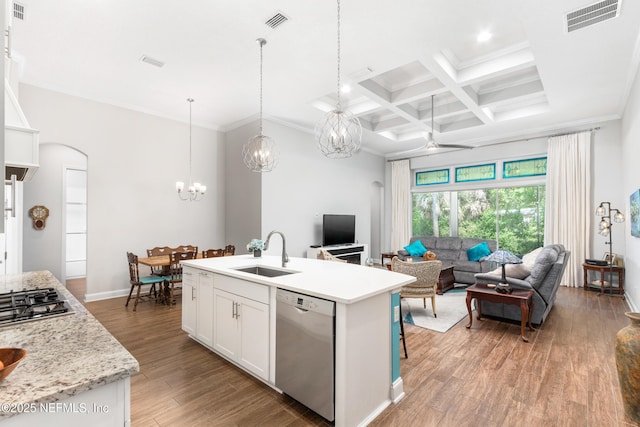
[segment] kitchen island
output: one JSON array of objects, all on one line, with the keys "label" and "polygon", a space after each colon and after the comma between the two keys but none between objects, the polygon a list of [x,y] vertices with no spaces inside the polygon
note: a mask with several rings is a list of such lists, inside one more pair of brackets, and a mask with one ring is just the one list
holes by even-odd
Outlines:
[{"label": "kitchen island", "polygon": [[0,382],[0,426],[33,426],[37,425],[58,426],[130,426],[130,377],[139,371],[138,362],[60,283],[49,271],[40,271],[5,277],[0,286],[0,292],[27,290],[50,287],[55,289],[67,301],[73,312],[62,316],[14,324],[0,328],[0,346],[25,348],[28,354],[9,376]]},{"label": "kitchen island", "polygon": [[[291,258],[286,267],[282,268],[280,256],[265,256],[258,258],[247,255],[183,261],[183,328],[192,338],[277,390],[276,383],[276,292],[278,288],[335,302],[335,423],[336,427],[367,425],[392,402],[397,402],[404,394],[399,369],[399,291],[402,286],[415,281],[413,277],[373,267],[303,258]],[[256,268],[265,269],[258,275]],[[271,278],[270,274],[282,274]],[[249,272],[240,269],[254,270]]]}]

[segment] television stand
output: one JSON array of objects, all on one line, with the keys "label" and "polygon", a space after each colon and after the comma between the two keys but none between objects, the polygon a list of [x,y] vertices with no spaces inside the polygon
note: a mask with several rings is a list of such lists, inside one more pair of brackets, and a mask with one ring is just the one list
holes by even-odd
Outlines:
[{"label": "television stand", "polygon": [[307,250],[307,258],[317,259],[318,253],[323,249],[338,258],[343,259],[350,263],[364,265],[368,256],[368,244],[353,243],[355,244],[348,244],[324,246],[310,246]]}]

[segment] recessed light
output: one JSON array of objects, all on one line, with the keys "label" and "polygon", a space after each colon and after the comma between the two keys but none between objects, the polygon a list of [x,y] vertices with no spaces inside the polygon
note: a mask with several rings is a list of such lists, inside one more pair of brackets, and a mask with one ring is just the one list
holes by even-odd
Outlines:
[{"label": "recessed light", "polygon": [[351,86],[347,84],[344,84],[341,88],[341,92],[346,94],[351,92]]},{"label": "recessed light", "polygon": [[477,41],[480,43],[486,42],[492,38],[492,33],[488,31],[483,31],[479,33],[477,37]]}]

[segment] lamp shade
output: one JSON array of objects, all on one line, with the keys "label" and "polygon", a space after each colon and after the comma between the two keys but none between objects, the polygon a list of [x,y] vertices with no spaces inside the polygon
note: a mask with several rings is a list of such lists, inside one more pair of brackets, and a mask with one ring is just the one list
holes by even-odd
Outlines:
[{"label": "lamp shade", "polygon": [[502,265],[507,264],[518,264],[522,263],[522,260],[508,250],[499,249],[494,252],[485,258],[486,261],[495,262]]}]

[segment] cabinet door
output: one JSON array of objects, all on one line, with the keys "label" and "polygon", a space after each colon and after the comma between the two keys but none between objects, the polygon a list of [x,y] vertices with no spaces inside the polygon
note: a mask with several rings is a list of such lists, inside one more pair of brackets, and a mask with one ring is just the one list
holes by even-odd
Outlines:
[{"label": "cabinet door", "polygon": [[212,273],[204,272],[199,272],[198,277],[197,300],[196,298],[197,308],[196,331],[196,338],[203,343],[213,348],[213,337],[214,333],[213,326],[213,303],[214,277]]},{"label": "cabinet door", "polygon": [[240,303],[238,316],[239,328],[239,345],[237,362],[244,367],[265,380],[269,380],[269,306],[252,300],[240,297],[236,297]]},{"label": "cabinet door", "polygon": [[213,311],[214,321],[214,349],[232,360],[237,360],[238,336],[236,313],[237,314],[236,297],[229,293],[218,289],[214,289],[214,307]]},{"label": "cabinet door", "polygon": [[196,331],[197,305],[196,303],[197,299],[197,274],[194,270],[186,268],[183,269],[182,312],[182,329],[190,335],[195,335]]}]

